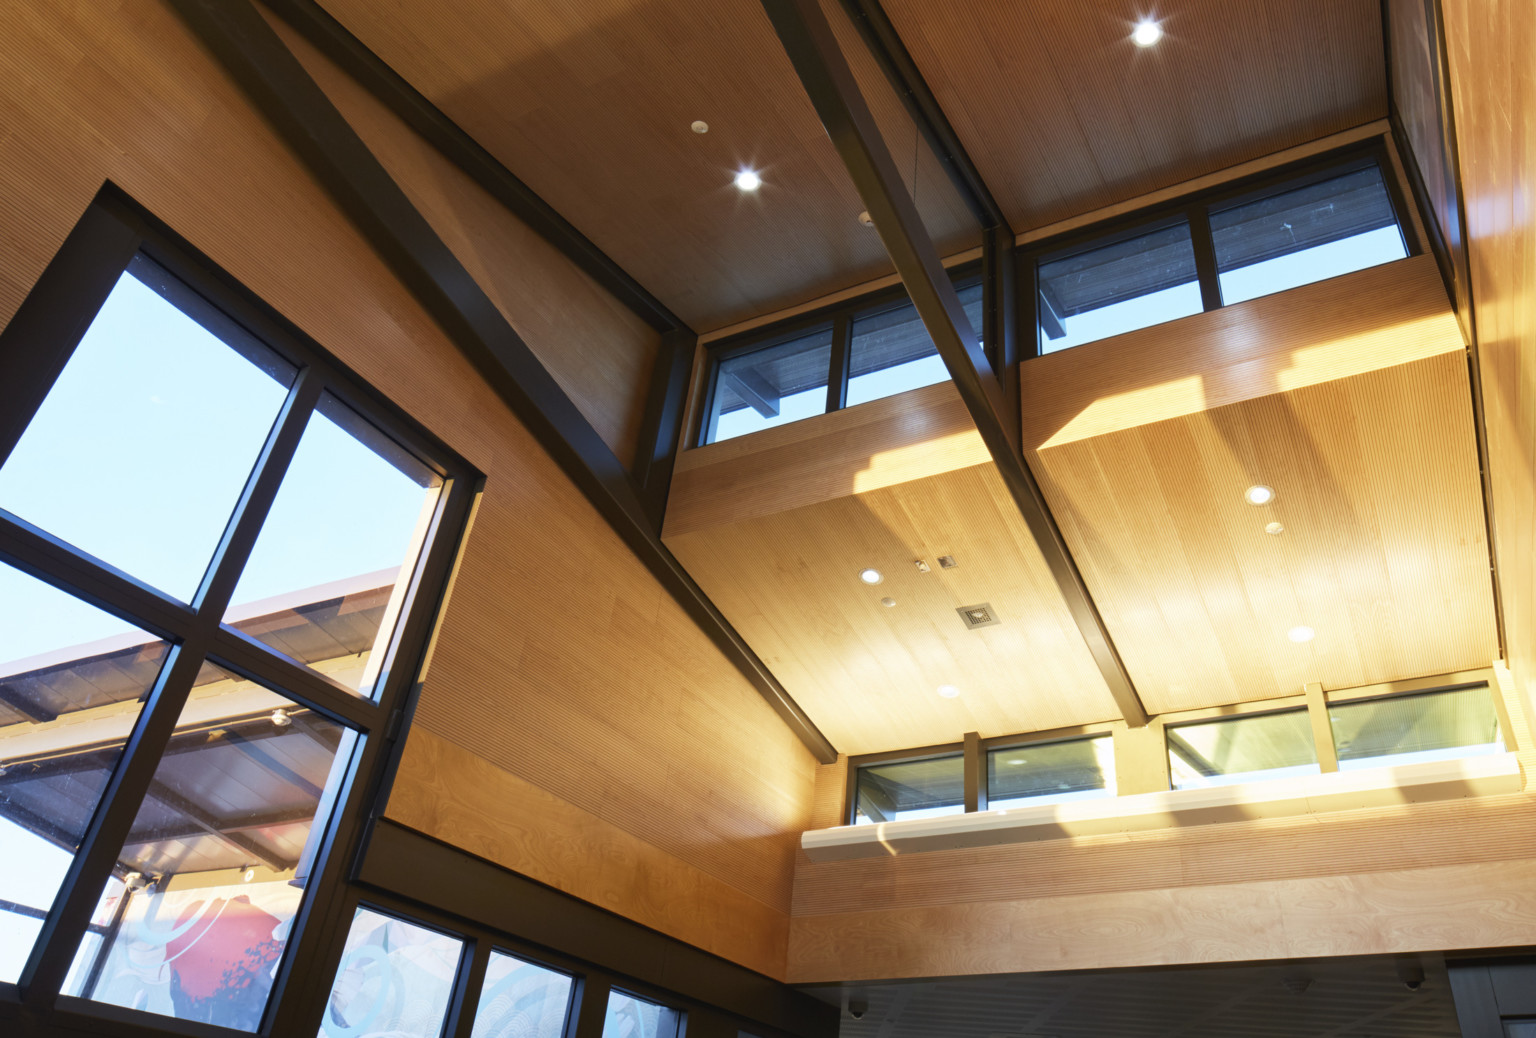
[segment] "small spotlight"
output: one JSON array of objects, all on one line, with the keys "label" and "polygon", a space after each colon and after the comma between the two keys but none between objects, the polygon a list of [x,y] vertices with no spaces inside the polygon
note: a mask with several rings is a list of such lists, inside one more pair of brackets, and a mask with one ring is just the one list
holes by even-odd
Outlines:
[{"label": "small spotlight", "polygon": [[292,724],[292,719],[286,710],[287,709],[279,708],[274,710],[270,716],[270,721],[275,727],[282,728],[286,728]]},{"label": "small spotlight", "polygon": [[1315,636],[1315,632],[1310,626],[1300,625],[1290,629],[1287,636],[1294,643],[1304,643],[1312,640]]},{"label": "small spotlight", "polygon": [[1261,506],[1269,503],[1276,497],[1273,489],[1265,485],[1252,485],[1245,491],[1244,498],[1250,505]]},{"label": "small spotlight", "polygon": [[1280,522],[1270,522],[1265,527],[1265,533],[1272,535],[1278,535],[1284,532],[1285,528]]},{"label": "small spotlight", "polygon": [[1162,28],[1153,20],[1143,20],[1136,25],[1132,34],[1131,39],[1138,47],[1145,48],[1155,45],[1163,36]]},{"label": "small spotlight", "polygon": [[897,603],[895,599],[891,597],[885,597],[880,600],[883,607],[890,608],[895,607]]},{"label": "small spotlight", "polygon": [[707,123],[702,120],[697,120],[692,122],[690,127],[693,133],[702,135],[709,132],[709,127]]},{"label": "small spotlight", "polygon": [[960,691],[956,686],[946,684],[938,687],[937,692],[939,696],[948,699],[956,698],[960,695]]},{"label": "small spotlight", "polygon": [[883,579],[881,572],[873,568],[867,568],[860,572],[860,578],[865,584],[874,585],[881,583]]},{"label": "small spotlight", "polygon": [[254,868],[246,868],[242,875],[243,882],[250,883],[255,879],[256,874]]},{"label": "small spotlight", "polygon": [[742,170],[735,175],[734,182],[736,187],[745,192],[754,192],[762,185],[761,177],[757,172],[750,170]]}]

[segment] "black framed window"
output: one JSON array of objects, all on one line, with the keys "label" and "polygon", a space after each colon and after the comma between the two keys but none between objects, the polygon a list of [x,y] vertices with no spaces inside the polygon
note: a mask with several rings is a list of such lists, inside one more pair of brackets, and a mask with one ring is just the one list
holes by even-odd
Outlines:
[{"label": "black framed window", "polygon": [[1181,218],[1167,225],[1039,262],[1037,280],[1039,352],[1048,353],[1201,312],[1204,307],[1190,223]]},{"label": "black framed window", "polygon": [[1416,251],[1396,184],[1383,172],[1388,166],[1384,144],[1378,139],[1299,164],[1157,206],[1097,228],[1032,246],[1037,349],[1045,354],[1403,258]]},{"label": "black framed window", "polygon": [[561,1038],[567,1033],[576,982],[572,976],[499,950],[492,950],[488,957],[486,972],[475,1012],[472,1038]]},{"label": "black framed window", "polygon": [[614,989],[609,994],[603,1025],[603,1038],[679,1038],[683,1016],[677,1009]]},{"label": "black framed window", "polygon": [[341,883],[331,848],[361,831],[360,791],[383,770],[469,500],[473,475],[458,458],[147,215],[109,189],[93,204],[0,337],[0,842],[0,998],[111,1016],[127,1009],[247,1033],[268,1025],[312,906]]},{"label": "black framed window", "polygon": [[364,904],[356,908],[320,1026],[319,1038],[358,1038],[365,1035],[416,1035],[433,1038],[443,1033],[453,1001],[466,943],[460,937]]},{"label": "black framed window", "polygon": [[991,749],[986,753],[986,803],[989,810],[1116,796],[1113,736],[1106,734],[1087,738],[1027,744]]},{"label": "black framed window", "polygon": [[899,821],[965,813],[965,767],[963,754],[956,753],[913,759],[881,761],[855,765],[855,784],[851,823],[856,825]]},{"label": "black framed window", "polygon": [[1222,301],[1227,305],[1407,257],[1408,251],[1381,168],[1373,162],[1334,176],[1269,193],[1210,211],[1210,224]]},{"label": "black framed window", "polygon": [[[950,376],[904,288],[885,290],[711,346],[706,392],[697,434],[698,445],[718,442],[948,380]],[[957,272],[956,292],[979,340],[984,326],[984,285],[971,265]]]}]

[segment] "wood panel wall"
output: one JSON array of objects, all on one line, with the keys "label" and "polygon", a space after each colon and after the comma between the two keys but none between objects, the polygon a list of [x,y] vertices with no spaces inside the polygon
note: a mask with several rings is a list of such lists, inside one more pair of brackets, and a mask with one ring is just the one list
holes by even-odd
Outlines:
[{"label": "wood panel wall", "polygon": [[[0,62],[0,323],[7,321],[104,181],[112,180],[470,460],[488,477],[438,636],[392,815],[450,843],[464,841],[504,865],[768,974],[780,974],[797,834],[810,819],[814,761],[768,707],[652,578],[470,367],[161,0],[73,5],[7,4]],[[503,271],[489,288],[539,349],[564,347],[538,338],[562,313],[604,308],[499,220],[479,220],[480,203],[380,120],[365,132],[397,168],[416,167],[408,188],[437,220],[462,223],[444,235],[488,267],[509,264],[530,288]],[[589,314],[583,335],[626,335],[624,322]],[[518,838],[536,817],[536,841]],[[436,791],[423,811],[421,789]]]},{"label": "wood panel wall", "polygon": [[1536,703],[1536,84],[1530,57],[1536,45],[1536,9],[1521,0],[1443,0],[1443,8],[1465,214],[1474,320],[1481,370],[1492,489],[1492,520],[1501,591],[1507,657],[1514,683],[1528,707]]},{"label": "wood panel wall", "polygon": [[[1150,966],[1329,955],[1356,955],[1529,944],[1536,922],[1536,763],[1527,716],[1505,689],[1513,736],[1527,777],[1525,791],[1506,795],[1042,842],[815,864],[802,855],[797,870],[788,976],[792,982],[850,981],[1022,971]],[[847,760],[818,768],[815,818],[819,825],[837,825]]]}]

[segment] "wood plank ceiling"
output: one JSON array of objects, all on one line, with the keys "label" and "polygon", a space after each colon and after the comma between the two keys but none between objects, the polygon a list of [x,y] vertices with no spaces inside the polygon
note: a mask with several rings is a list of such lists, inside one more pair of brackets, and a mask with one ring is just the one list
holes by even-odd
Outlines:
[{"label": "wood plank ceiling", "polygon": [[[324,7],[679,315],[702,332],[881,276],[891,269],[876,236],[855,219],[863,208],[756,0],[590,0],[576,5],[537,0],[443,0],[430,4],[321,0]],[[1385,115],[1379,12],[1374,0],[1275,0],[1233,6],[1212,0],[1178,0],[1159,8],[1170,36],[1155,52],[1136,52],[1125,40],[1131,8],[1118,0],[960,0],[944,4],[891,0],[888,11],[1016,230],[1029,229]],[[911,155],[926,224],[949,250],[974,244],[975,229],[933,174],[891,92],[876,90],[865,57],[854,55],[877,116],[904,167]],[[735,170],[746,164],[763,170],[764,189],[744,197],[729,184]],[[833,14],[846,46],[852,38],[839,11]],[[711,126],[706,136],[688,129],[700,118]]]},{"label": "wood plank ceiling", "polygon": [[[1155,5],[1109,0],[975,0],[942,4],[924,0],[883,0],[883,7],[1015,231],[1035,228],[1313,140],[1387,115],[1380,3],[1376,0],[1163,0]],[[1156,47],[1140,51],[1128,39],[1138,16],[1154,12],[1166,34]]]}]

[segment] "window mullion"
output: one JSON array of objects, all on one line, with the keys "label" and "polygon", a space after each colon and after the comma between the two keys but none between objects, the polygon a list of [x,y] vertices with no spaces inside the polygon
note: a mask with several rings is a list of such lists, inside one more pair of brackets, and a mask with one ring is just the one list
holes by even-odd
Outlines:
[{"label": "window mullion", "polygon": [[1313,682],[1304,686],[1308,713],[1312,728],[1320,771],[1324,773],[1339,771],[1339,761],[1328,710],[1328,705],[1321,683]]},{"label": "window mullion", "polygon": [[5,387],[0,409],[0,467],[6,462],[115,285],[142,244],[140,237],[100,206],[91,205],[0,335],[0,384]]},{"label": "window mullion", "polygon": [[462,955],[455,980],[448,1018],[443,1033],[448,1038],[471,1038],[492,949],[490,939],[482,934],[475,937],[470,954]]},{"label": "window mullion", "polygon": [[323,390],[322,378],[312,365],[300,371],[266,442],[217,549],[195,601],[201,626],[211,633],[219,625],[308,422]]},{"label": "window mullion", "polygon": [[62,883],[18,983],[27,1002],[37,1005],[51,1005],[58,993],[130,831],[206,655],[208,639],[197,633],[172,649],[139,716]]},{"label": "window mullion", "polygon": [[1220,308],[1222,301],[1214,244],[1207,208],[1201,204],[1187,208],[1186,213],[1192,242],[1204,310],[1209,311]]},{"label": "window mullion", "polygon": [[839,313],[834,318],[832,328],[832,345],[828,378],[826,412],[845,409],[850,368],[852,322],[847,313]]}]

